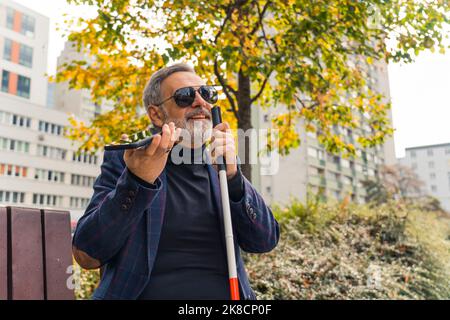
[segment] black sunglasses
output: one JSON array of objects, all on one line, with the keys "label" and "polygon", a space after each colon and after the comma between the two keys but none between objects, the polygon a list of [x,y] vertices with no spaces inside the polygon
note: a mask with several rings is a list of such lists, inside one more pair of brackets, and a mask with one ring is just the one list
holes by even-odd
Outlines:
[{"label": "black sunglasses", "polygon": [[179,107],[184,108],[189,107],[193,103],[195,99],[196,93],[198,91],[201,97],[208,103],[213,104],[217,102],[218,98],[218,93],[215,87],[216,86],[202,85],[196,89],[197,86],[193,87],[186,87],[180,88],[175,91],[173,95],[159,103],[155,106],[160,106],[165,102],[173,98],[175,102]]}]

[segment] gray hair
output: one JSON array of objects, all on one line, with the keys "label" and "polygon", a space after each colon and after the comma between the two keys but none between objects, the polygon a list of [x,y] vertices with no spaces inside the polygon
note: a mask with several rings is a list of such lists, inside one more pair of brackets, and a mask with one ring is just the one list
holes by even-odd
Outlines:
[{"label": "gray hair", "polygon": [[143,103],[146,110],[151,105],[155,105],[159,104],[162,100],[161,93],[161,83],[168,77],[172,74],[178,72],[188,72],[195,73],[194,69],[188,65],[183,63],[178,63],[161,69],[156,72],[152,75],[150,79],[147,83],[143,93]]}]

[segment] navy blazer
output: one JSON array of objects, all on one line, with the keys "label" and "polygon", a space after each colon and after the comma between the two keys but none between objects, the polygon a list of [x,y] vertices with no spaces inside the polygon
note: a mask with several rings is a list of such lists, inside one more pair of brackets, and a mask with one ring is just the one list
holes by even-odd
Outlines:
[{"label": "navy blazer", "polygon": [[[94,185],[94,194],[84,214],[78,222],[73,239],[73,245],[99,261],[104,268],[100,283],[93,295],[93,299],[137,299],[149,281],[156,255],[165,212],[167,187],[165,169],[155,183],[154,189],[142,185],[130,174],[123,159],[123,151],[105,151],[101,172]],[[230,201],[235,244],[236,260],[241,299],[257,299],[250,286],[239,248],[249,253],[262,253],[270,251],[277,245],[279,238],[279,226],[270,209],[248,180],[244,178],[244,195],[241,201],[237,202]],[[209,163],[207,166],[210,177],[215,203],[220,223],[224,249],[225,247],[223,217],[218,174]]]}]

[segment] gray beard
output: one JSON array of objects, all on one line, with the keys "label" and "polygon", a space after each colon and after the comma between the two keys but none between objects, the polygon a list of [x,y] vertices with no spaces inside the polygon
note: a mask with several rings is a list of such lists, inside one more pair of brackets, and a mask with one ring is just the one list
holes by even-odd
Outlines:
[{"label": "gray beard", "polygon": [[170,118],[164,108],[160,109],[162,110],[164,117],[164,123],[168,125],[171,121],[175,124],[176,128],[181,128],[182,130],[180,136],[182,140],[181,144],[187,147],[196,148],[200,147],[207,141],[211,138],[212,132],[212,123],[210,119],[198,120],[194,120],[182,119],[184,120]]}]

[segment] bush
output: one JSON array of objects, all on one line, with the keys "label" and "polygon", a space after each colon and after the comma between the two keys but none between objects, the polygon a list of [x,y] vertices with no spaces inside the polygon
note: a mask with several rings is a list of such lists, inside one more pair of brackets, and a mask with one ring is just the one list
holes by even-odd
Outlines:
[{"label": "bush", "polygon": [[[450,299],[450,217],[434,212],[430,212],[401,202],[392,202],[375,207],[351,204],[345,202],[326,204],[311,201],[304,205],[294,199],[290,206],[285,208],[274,206],[273,211],[281,226],[281,237],[277,248],[268,254],[257,255],[243,254],[251,283],[259,299]],[[82,270],[76,265],[76,278],[81,282],[81,287],[75,291],[77,299],[89,299],[99,280],[99,270],[90,271]]]},{"label": "bush", "polygon": [[93,293],[99,282],[100,278],[100,274],[99,269],[93,270],[86,270],[82,268],[74,260],[74,272],[75,296],[77,300],[91,299]]},{"label": "bush", "polygon": [[322,204],[310,203],[305,206],[295,200],[288,208],[275,207],[274,213],[280,223],[281,229],[281,238],[278,246],[272,253],[261,255],[246,255],[247,267],[250,279],[259,299],[450,299],[450,219],[432,212],[419,211],[402,204],[392,202],[375,208],[351,204]]}]

